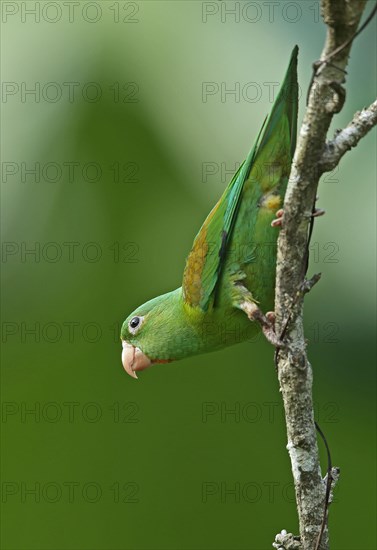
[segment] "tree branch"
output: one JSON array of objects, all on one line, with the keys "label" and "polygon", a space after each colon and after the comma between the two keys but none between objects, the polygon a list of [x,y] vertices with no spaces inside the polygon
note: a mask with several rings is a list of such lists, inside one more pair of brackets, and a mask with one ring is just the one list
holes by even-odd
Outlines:
[{"label": "tree branch", "polygon": [[276,317],[276,332],[288,344],[288,348],[278,350],[276,358],[279,382],[285,410],[288,442],[287,446],[290,456],[294,481],[300,530],[300,539],[284,531],[277,536],[274,546],[281,549],[318,550],[328,550],[326,481],[321,474],[313,409],[312,388],[312,369],[307,357],[303,325],[303,303],[306,290],[304,280],[307,267],[308,231],[317,192],[318,182],[322,172],[336,165],[347,149],[351,138],[353,146],[370,129],[374,115],[360,114],[351,131],[347,128],[335,138],[333,145],[326,145],[326,137],[333,115],[341,110],[345,99],[344,81],[349,53],[367,0],[321,0],[322,17],[327,25],[327,35],[320,61],[313,65],[315,70],[310,88],[307,108],[300,132],[284,204],[284,220],[278,243],[275,307]]},{"label": "tree branch", "polygon": [[347,127],[336,134],[333,140],[327,142],[323,153],[320,165],[321,172],[327,172],[333,170],[338,164],[345,153],[355,147],[358,143],[377,123],[377,100],[375,100],[368,108],[356,113]]}]

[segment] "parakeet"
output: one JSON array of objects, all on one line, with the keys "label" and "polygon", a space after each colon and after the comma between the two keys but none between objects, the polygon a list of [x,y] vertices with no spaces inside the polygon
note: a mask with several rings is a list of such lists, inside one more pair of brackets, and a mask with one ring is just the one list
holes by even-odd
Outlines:
[{"label": "parakeet", "polygon": [[136,309],[127,317],[121,328],[122,352],[122,363],[127,373],[137,379],[136,372],[158,363],[166,363],[193,355],[209,352],[246,340],[262,328],[271,341],[275,337],[269,318],[261,312],[273,309],[276,266],[276,246],[278,231],[273,221],[278,210],[280,215],[296,144],[298,100],[297,65],[298,46],[293,49],[285,77],[270,114],[266,119],[250,152],[226,188],[223,194],[204,222],[195,239],[184,270],[182,286],[147,302]]}]

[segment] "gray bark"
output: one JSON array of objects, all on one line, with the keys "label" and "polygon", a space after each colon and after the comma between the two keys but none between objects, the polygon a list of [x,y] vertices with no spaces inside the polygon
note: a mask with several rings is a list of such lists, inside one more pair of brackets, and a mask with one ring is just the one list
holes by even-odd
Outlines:
[{"label": "gray bark", "polygon": [[[352,122],[330,142],[326,143],[327,134],[333,115],[341,110],[346,96],[343,85],[352,39],[356,32],[365,6],[366,0],[321,0],[322,16],[327,26],[327,36],[321,56],[322,63],[318,63],[310,92],[306,111],[300,132],[284,204],[283,226],[279,237],[275,303],[276,321],[276,332],[288,345],[288,349],[279,349],[277,355],[278,377],[284,404],[289,452],[294,481],[300,532],[299,538],[283,530],[276,538],[274,547],[289,550],[327,550],[329,546],[328,530],[326,520],[320,543],[318,543],[325,511],[326,479],[322,478],[318,453],[316,429],[314,422],[312,391],[313,376],[312,369],[307,357],[303,325],[303,305],[306,289],[304,284],[309,223],[315,201],[319,179],[323,172],[333,169],[347,150],[353,146],[377,123],[376,102],[368,109],[356,114]],[[335,479],[339,470],[334,469],[332,473]]]}]

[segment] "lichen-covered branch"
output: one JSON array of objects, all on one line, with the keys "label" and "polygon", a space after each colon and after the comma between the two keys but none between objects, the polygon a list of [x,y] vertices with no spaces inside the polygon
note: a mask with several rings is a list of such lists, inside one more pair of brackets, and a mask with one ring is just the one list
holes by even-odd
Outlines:
[{"label": "lichen-covered branch", "polygon": [[355,114],[353,119],[346,128],[337,133],[333,140],[327,142],[325,149],[322,155],[320,167],[322,173],[333,170],[338,164],[345,153],[355,147],[358,143],[377,123],[377,99],[369,107]]},{"label": "lichen-covered branch", "polygon": [[[315,72],[308,99],[308,104],[300,132],[285,200],[283,227],[279,236],[275,307],[276,317],[276,331],[288,345],[288,349],[280,349],[277,356],[278,376],[285,409],[288,443],[294,481],[300,530],[300,539],[284,532],[277,536],[275,547],[305,550],[328,550],[328,532],[326,524],[319,545],[318,540],[325,511],[326,482],[321,475],[313,410],[312,387],[312,369],[307,357],[303,325],[303,305],[305,290],[303,282],[306,273],[308,230],[321,174],[332,161],[337,163],[347,148],[345,139],[337,140],[332,150],[326,139],[332,116],[341,110],[345,100],[345,92],[343,85],[352,39],[356,32],[367,0],[322,0],[321,5],[323,19],[327,26],[327,35],[320,61],[315,64]],[[354,135],[362,137],[360,129]]]}]

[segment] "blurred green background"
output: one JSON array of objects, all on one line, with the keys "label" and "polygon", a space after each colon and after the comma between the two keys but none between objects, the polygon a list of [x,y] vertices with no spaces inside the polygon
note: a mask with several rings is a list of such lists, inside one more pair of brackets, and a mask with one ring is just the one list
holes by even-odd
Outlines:
[{"label": "blurred green background", "polygon": [[[313,61],[319,57],[325,35],[317,2],[101,2],[2,2],[2,197],[3,278],[2,323],[2,549],[7,550],[200,550],[256,550],[269,548],[280,529],[298,532],[283,418],[271,347],[260,338],[217,353],[152,368],[135,381],[124,373],[120,361],[119,325],[134,306],[180,285],[184,262],[198,228],[224,188],[237,163],[244,158],[272,104],[269,92],[281,81],[293,44],[299,44],[300,120]],[[310,273],[321,271],[324,277],[306,301],[307,335],[315,379],[316,416],[330,444],[334,462],[343,473],[330,512],[333,550],[371,550],[375,548],[375,232],[376,133],[363,140],[321,184],[319,205],[328,213],[315,223]],[[332,129],[346,125],[355,111],[374,100],[376,84],[375,26],[373,22],[354,44],[347,80],[347,102]]]}]

